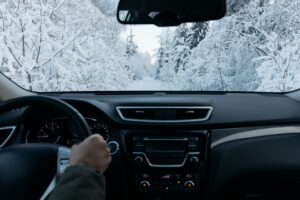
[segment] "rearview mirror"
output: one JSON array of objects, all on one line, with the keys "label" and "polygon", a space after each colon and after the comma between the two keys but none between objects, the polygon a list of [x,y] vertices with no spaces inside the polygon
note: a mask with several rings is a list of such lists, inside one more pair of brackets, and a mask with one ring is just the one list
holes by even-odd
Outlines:
[{"label": "rearview mirror", "polygon": [[216,20],[221,18],[225,16],[226,12],[226,0],[120,0],[117,13],[117,17],[120,23],[125,24],[154,24],[158,26],[175,26],[185,22],[196,22],[203,21]]}]

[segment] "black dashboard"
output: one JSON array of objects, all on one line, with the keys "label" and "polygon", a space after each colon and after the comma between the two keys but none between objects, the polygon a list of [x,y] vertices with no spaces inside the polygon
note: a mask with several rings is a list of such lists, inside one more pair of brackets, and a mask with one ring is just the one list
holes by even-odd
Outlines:
[{"label": "black dashboard", "polygon": [[[189,122],[168,124],[164,123],[154,123],[155,126],[197,127],[212,128],[239,127],[268,125],[281,124],[289,124],[298,123],[300,119],[300,102],[297,101],[283,94],[263,93],[227,93],[205,94],[196,94],[150,93],[115,93],[102,94],[92,93],[50,93],[45,95],[49,95],[64,100],[72,105],[80,111],[85,116],[90,113],[94,116],[98,114],[119,126],[153,126],[153,123],[136,122],[126,121],[122,120],[118,114],[117,110],[117,106],[209,106],[213,107],[213,112],[209,120],[197,122]],[[4,114],[0,116],[1,124],[6,124],[16,120],[24,112],[24,108],[17,111]]]},{"label": "black dashboard", "polygon": [[[152,123],[134,122],[125,121],[121,119],[116,110],[117,106],[213,106],[213,113],[208,121],[196,122],[175,123],[171,126],[196,126],[217,128],[220,127],[234,127],[254,125],[271,125],[279,123],[281,124],[288,123],[299,122],[300,102],[281,94],[255,93],[227,93],[205,94],[181,94],[163,93],[141,94],[129,93],[125,95],[119,94],[112,95],[112,94],[103,95],[91,94],[78,94],[67,93],[54,95],[69,102],[76,100],[86,102],[98,108],[100,108],[103,113],[113,121],[121,125],[153,125]],[[156,123],[156,125],[166,125],[161,123]]]},{"label": "black dashboard", "polygon": [[[134,92],[108,93],[60,93],[42,94],[62,99],[77,109],[86,119],[93,133],[97,133],[101,135],[109,142],[116,145],[112,163],[107,173],[107,191],[108,199],[160,199],[228,199],[266,199],[274,195],[269,192],[279,185],[283,194],[287,189],[291,189],[290,185],[297,185],[300,172],[300,160],[292,155],[300,151],[300,145],[296,145],[298,140],[300,144],[300,102],[283,94],[251,93],[168,93]],[[56,143],[67,146],[77,143],[76,136],[76,130],[72,121],[61,114],[50,108],[22,108],[0,115],[0,127],[16,126],[15,132],[6,145],[35,142],[45,142]],[[281,180],[291,177],[284,173],[278,173],[283,170],[293,172],[294,181],[287,183]],[[273,158],[268,163],[266,158]]]}]

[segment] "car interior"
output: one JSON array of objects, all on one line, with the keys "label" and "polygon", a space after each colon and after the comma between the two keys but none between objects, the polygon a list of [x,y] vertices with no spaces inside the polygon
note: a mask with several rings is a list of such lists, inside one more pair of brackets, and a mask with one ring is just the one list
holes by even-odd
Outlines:
[{"label": "car interior", "polygon": [[[78,143],[91,134],[101,134],[107,142],[111,152],[112,162],[109,168],[105,173],[107,185],[107,200],[130,200],[134,199],[155,200],[248,200],[283,199],[300,199],[300,91],[284,92],[235,92],[227,91],[221,92],[199,91],[124,91],[78,92],[35,92],[23,89],[1,73],[0,75],[0,189],[1,199],[47,199],[64,170],[69,164],[70,149],[72,145]],[[193,21],[216,20],[225,16],[225,1],[210,1],[207,6],[204,1],[189,1],[195,10],[181,13],[182,19],[176,14],[184,1],[176,1],[172,13],[168,11],[168,4],[159,1],[141,1],[149,7],[137,6],[136,1],[122,0],[119,5],[119,22],[126,24],[155,24],[159,26],[169,26]],[[144,13],[157,11],[157,7],[161,8],[159,16],[149,19]],[[203,16],[192,15],[198,8],[203,9],[207,11],[212,8],[215,12],[200,12]],[[153,2],[152,8],[148,3]]]}]

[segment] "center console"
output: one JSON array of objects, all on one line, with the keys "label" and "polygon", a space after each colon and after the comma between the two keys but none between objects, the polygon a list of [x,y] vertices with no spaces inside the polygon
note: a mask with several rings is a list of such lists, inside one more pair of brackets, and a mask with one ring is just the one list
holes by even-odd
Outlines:
[{"label": "center console", "polygon": [[128,164],[128,173],[133,192],[135,194],[139,193],[145,199],[157,199],[163,197],[183,195],[188,196],[193,196],[193,194],[200,193],[205,181],[206,163],[209,135],[209,131],[197,130],[192,131],[123,131]]}]

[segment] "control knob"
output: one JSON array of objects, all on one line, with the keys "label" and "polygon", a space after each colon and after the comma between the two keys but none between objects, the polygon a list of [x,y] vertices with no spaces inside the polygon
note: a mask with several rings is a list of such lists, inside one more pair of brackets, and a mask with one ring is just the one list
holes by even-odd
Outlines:
[{"label": "control knob", "polygon": [[140,165],[141,164],[143,163],[143,157],[140,156],[136,156],[134,160],[136,164]]},{"label": "control knob", "polygon": [[190,192],[194,190],[195,189],[195,185],[194,182],[189,180],[190,181],[186,181],[184,184],[184,187],[186,192]]},{"label": "control knob", "polygon": [[139,185],[140,187],[140,189],[142,192],[146,192],[150,190],[150,183],[148,181],[144,180],[145,181],[141,181]]},{"label": "control knob", "polygon": [[117,153],[119,151],[120,147],[118,142],[114,141],[109,141],[107,145],[110,150],[110,154],[113,155]]},{"label": "control knob", "polygon": [[190,158],[190,163],[195,166],[198,164],[199,160],[196,156],[194,156]]}]

